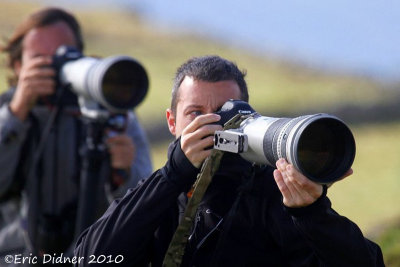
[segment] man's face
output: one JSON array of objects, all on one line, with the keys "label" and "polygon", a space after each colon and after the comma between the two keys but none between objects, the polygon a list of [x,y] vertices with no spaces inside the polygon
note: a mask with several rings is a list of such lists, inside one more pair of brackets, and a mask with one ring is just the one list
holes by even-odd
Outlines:
[{"label": "man's face", "polygon": [[77,45],[76,39],[72,30],[66,23],[62,22],[57,22],[47,26],[31,29],[25,36],[22,45],[22,62],[18,62],[16,66],[15,65],[17,73],[22,64],[27,64],[33,58],[40,56],[50,56],[54,55],[58,47],[62,45],[75,46]]},{"label": "man's face", "polygon": [[234,81],[228,81],[210,82],[195,80],[193,78],[186,76],[180,85],[177,102],[176,114],[173,114],[169,108],[167,111],[167,119],[170,132],[177,138],[182,134],[183,129],[199,115],[216,112],[228,99],[240,99],[241,95],[239,85]]}]

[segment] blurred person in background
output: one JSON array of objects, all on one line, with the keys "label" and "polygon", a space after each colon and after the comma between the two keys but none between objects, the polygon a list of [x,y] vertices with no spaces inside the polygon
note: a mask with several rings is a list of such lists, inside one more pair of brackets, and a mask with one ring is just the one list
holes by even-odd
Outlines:
[{"label": "blurred person in background", "polygon": [[[56,253],[67,252],[71,246],[76,235],[77,211],[80,202],[85,200],[79,198],[82,158],[80,153],[85,137],[85,125],[82,120],[76,95],[71,92],[65,92],[61,99],[62,104],[52,125],[48,125],[56,105],[52,99],[56,91],[56,71],[52,66],[53,56],[60,45],[72,46],[83,52],[84,44],[79,23],[71,13],[58,8],[44,8],[32,14],[18,26],[1,50],[8,55],[8,66],[16,76],[10,77],[10,89],[0,96],[0,190],[1,212],[0,252],[2,263],[5,254],[42,255],[46,253]],[[126,127],[123,132],[111,135],[108,128],[104,129],[105,144],[108,152],[100,171],[97,214],[102,214],[112,199],[124,195],[127,188],[135,187],[138,181],[151,173],[152,167],[147,140],[141,127],[133,111],[128,111]],[[49,130],[43,138],[45,128],[49,126]],[[38,149],[41,138],[43,147]]]},{"label": "blurred person in background", "polygon": [[[266,165],[256,165],[243,159],[239,154],[225,153],[216,172],[202,198],[192,221],[185,213],[192,187],[205,159],[210,156],[214,142],[214,133],[223,127],[217,122],[222,118],[216,113],[228,99],[236,99],[248,102],[248,92],[244,75],[233,62],[216,56],[206,56],[190,59],[179,68],[174,79],[171,106],[166,113],[169,130],[176,139],[169,147],[167,163],[139,186],[129,190],[124,197],[113,202],[104,215],[90,227],[86,229],[78,240],[74,254],[87,260],[89,256],[108,255],[122,266],[337,266],[384,266],[381,250],[377,244],[365,238],[356,224],[334,211],[327,196],[327,186],[314,182],[306,177],[284,159],[276,161],[276,169]],[[187,220],[190,224],[185,234],[176,239],[171,239],[177,229],[185,229],[181,224]],[[183,249],[167,253],[168,247],[177,248],[183,244]],[[351,168],[343,177],[353,174]],[[78,266],[85,266],[89,263],[85,260]]]}]

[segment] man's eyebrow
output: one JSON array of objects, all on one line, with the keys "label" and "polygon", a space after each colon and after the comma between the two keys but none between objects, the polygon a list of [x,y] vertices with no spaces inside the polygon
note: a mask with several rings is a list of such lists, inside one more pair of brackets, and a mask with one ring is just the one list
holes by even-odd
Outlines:
[{"label": "man's eyebrow", "polygon": [[200,109],[204,108],[200,105],[196,104],[192,104],[187,106],[184,108],[184,111],[186,111],[190,109]]}]

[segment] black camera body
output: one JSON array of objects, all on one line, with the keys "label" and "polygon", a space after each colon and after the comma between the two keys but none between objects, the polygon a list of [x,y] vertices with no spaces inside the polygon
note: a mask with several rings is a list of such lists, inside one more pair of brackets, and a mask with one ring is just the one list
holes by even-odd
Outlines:
[{"label": "black camera body", "polygon": [[246,102],[241,100],[235,100],[231,99],[225,103],[215,114],[217,114],[221,116],[221,120],[217,122],[222,126],[237,114],[246,115],[248,115],[256,113],[254,109]]},{"label": "black camera body", "polygon": [[48,66],[55,70],[56,74],[55,79],[56,85],[54,94],[42,97],[38,99],[37,105],[44,106],[59,106],[78,107],[78,96],[66,86],[61,83],[59,78],[59,74],[62,67],[66,62],[77,59],[83,57],[83,54],[75,48],[66,46],[62,46],[56,50],[56,54],[52,58],[52,65]]},{"label": "black camera body", "polygon": [[56,51],[55,55],[53,56],[53,60],[52,67],[59,73],[63,65],[67,62],[79,59],[83,57],[84,57],[81,51],[80,51],[74,47],[68,46],[60,46]]}]

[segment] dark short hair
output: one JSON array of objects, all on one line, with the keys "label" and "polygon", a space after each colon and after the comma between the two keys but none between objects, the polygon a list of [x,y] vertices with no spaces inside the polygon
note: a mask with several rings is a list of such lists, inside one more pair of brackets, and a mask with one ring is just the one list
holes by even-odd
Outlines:
[{"label": "dark short hair", "polygon": [[[32,29],[46,26],[54,24],[58,22],[65,22],[71,29],[74,35],[76,40],[77,48],[81,51],[83,50],[84,46],[81,30],[81,28],[77,20],[73,15],[66,11],[60,8],[48,7],[37,11],[28,16],[16,29],[5,45],[0,47],[0,51],[8,54],[7,66],[12,69],[16,61],[21,60],[22,58],[22,46],[23,40],[27,33]],[[10,77],[9,81],[10,85],[15,85],[17,77]]]},{"label": "dark short hair", "polygon": [[215,55],[209,55],[201,57],[193,57],[180,66],[177,71],[174,80],[172,92],[171,109],[174,114],[176,114],[176,112],[179,90],[180,85],[186,76],[191,77],[195,80],[210,82],[227,81],[234,81],[238,84],[241,94],[241,100],[248,102],[249,96],[246,82],[244,78],[246,74],[245,70],[240,71],[235,63]]}]

